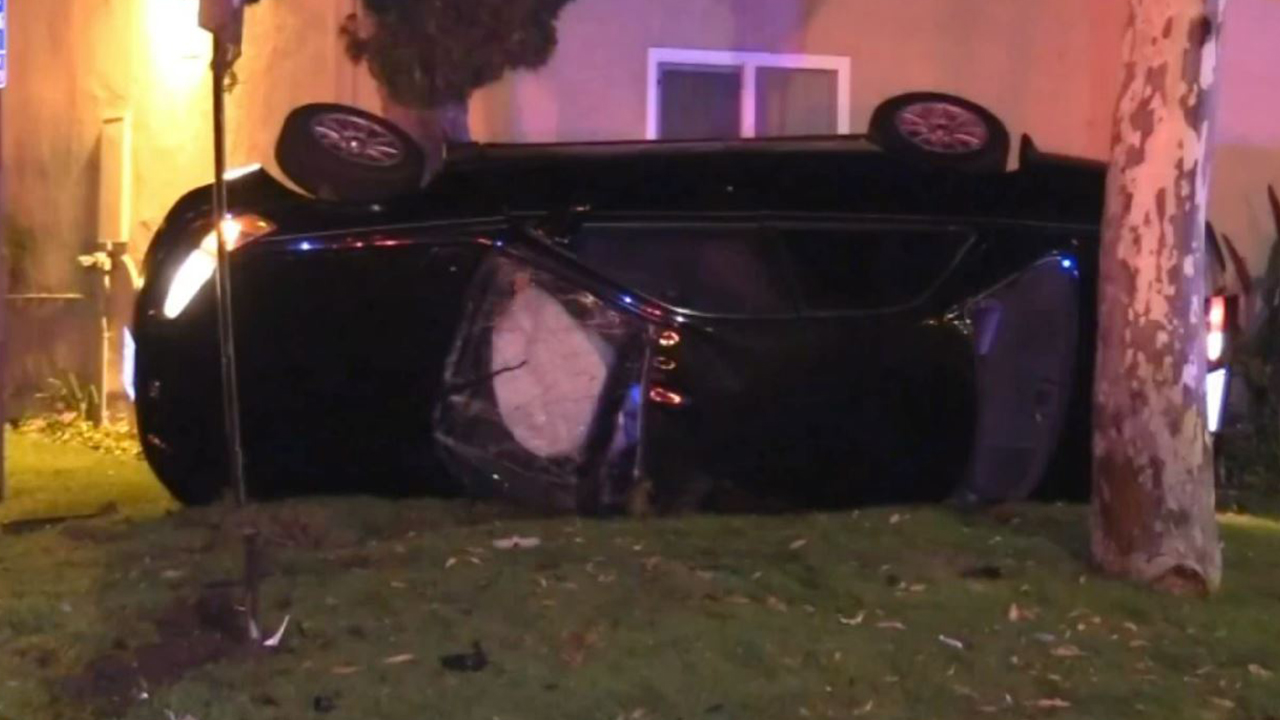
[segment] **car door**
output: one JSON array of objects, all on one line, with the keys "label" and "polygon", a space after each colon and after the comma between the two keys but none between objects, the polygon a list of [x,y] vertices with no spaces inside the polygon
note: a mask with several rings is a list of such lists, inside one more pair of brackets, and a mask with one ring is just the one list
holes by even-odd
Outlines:
[{"label": "car door", "polygon": [[971,342],[963,324],[949,314],[952,304],[944,283],[974,239],[966,228],[786,220],[761,227],[761,243],[775,275],[785,279],[790,307],[770,314],[744,305],[714,313],[695,312],[661,357],[670,369],[654,373],[653,384],[682,399],[679,405],[650,403],[645,447],[646,471],[672,504],[758,508],[831,505],[944,497],[961,478],[971,442],[974,408]]}]

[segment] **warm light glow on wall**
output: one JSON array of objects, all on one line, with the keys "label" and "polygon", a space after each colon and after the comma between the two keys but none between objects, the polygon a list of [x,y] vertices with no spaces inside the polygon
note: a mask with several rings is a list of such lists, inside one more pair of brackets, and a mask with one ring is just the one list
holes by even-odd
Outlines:
[{"label": "warm light glow on wall", "polygon": [[145,31],[150,52],[149,70],[163,87],[174,89],[194,85],[205,78],[210,57],[210,36],[199,27],[199,0],[146,0]]}]

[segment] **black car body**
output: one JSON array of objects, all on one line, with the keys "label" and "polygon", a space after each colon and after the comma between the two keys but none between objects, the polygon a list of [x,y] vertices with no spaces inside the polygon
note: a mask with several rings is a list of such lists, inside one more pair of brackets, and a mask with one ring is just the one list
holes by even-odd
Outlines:
[{"label": "black car body", "polygon": [[[470,147],[456,153],[422,193],[378,204],[327,202],[295,194],[261,169],[229,182],[231,214],[258,222],[261,234],[231,252],[232,298],[248,485],[255,496],[338,491],[504,496],[551,509],[596,513],[617,510],[643,492],[661,508],[726,507],[744,499],[791,507],[967,497],[996,501],[1043,493],[1080,496],[1087,492],[1094,291],[1104,172],[1101,165],[1024,151],[1017,171],[974,173],[903,160],[863,138],[801,140]],[[148,252],[135,320],[137,417],[147,460],[177,497],[191,503],[212,500],[223,488],[226,468],[213,282],[194,288],[184,307],[166,311],[177,273],[210,230],[211,190],[203,187],[176,203]]]}]

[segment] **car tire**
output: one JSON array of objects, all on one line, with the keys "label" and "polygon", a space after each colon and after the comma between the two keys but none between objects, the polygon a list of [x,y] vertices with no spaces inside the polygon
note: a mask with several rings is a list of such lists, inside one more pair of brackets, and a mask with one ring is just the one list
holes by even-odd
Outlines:
[{"label": "car tire", "polygon": [[389,120],[359,109],[339,104],[317,103],[297,107],[286,118],[277,141],[276,158],[282,171],[303,190],[319,198],[338,201],[375,202],[413,193],[421,187],[426,161],[424,151],[410,135]]},{"label": "car tire", "polygon": [[915,92],[895,96],[881,103],[872,114],[869,130],[870,138],[888,152],[931,165],[975,172],[1002,172],[1007,165],[1010,147],[1010,138],[1007,128],[992,112],[974,102],[949,94],[930,92]]}]

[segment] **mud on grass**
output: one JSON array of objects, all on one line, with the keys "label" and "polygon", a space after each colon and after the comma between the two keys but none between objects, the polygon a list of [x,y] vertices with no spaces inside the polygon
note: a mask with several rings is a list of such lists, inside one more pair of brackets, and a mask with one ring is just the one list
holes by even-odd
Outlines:
[{"label": "mud on grass", "polygon": [[[0,718],[165,718],[166,710],[204,720],[239,718],[506,718],[1039,717],[1268,718],[1280,716],[1280,634],[1273,621],[1280,594],[1280,523],[1262,518],[1226,517],[1227,575],[1224,592],[1209,602],[1161,597],[1089,574],[1082,508],[1026,507],[970,518],[938,510],[896,509],[789,517],[712,517],[606,522],[511,517],[503,509],[429,501],[388,502],[354,498],[275,504],[240,515],[224,509],[186,511],[148,522],[102,517],[0,538]],[[240,567],[239,533],[247,524],[261,530],[267,549],[261,616],[269,631],[291,616],[280,649],[249,651],[236,638],[238,596],[210,583],[237,577]],[[487,664],[473,673],[442,668],[441,656],[470,653],[479,642]],[[492,541],[514,535],[541,539],[537,548],[498,550]]]}]

